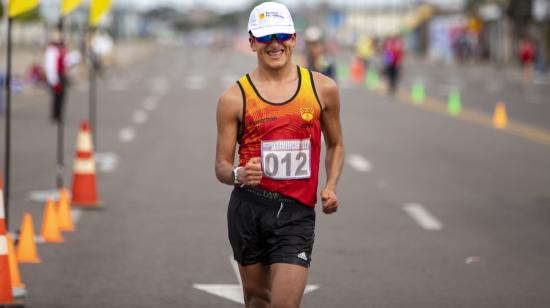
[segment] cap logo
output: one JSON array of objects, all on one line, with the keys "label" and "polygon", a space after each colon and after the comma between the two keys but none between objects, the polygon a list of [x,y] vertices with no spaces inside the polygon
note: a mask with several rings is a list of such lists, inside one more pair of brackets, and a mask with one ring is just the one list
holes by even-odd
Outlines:
[{"label": "cap logo", "polygon": [[267,16],[271,17],[275,17],[283,19],[285,18],[278,12],[267,12],[267,14],[266,12]]},{"label": "cap logo", "polygon": [[260,20],[265,18],[265,13],[261,13],[260,12],[259,17]]}]

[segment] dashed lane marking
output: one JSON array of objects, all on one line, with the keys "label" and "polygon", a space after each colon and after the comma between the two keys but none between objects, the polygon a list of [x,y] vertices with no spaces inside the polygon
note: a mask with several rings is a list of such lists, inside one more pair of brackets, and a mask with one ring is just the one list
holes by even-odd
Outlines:
[{"label": "dashed lane marking", "polygon": [[94,154],[94,158],[97,164],[98,168],[99,171],[103,173],[113,173],[116,168],[118,164],[119,159],[117,154],[113,152],[98,152]]},{"label": "dashed lane marking", "polygon": [[119,133],[119,140],[122,142],[126,143],[130,142],[134,140],[136,134],[134,129],[130,127],[124,127]]},{"label": "dashed lane marking", "polygon": [[369,172],[372,168],[372,164],[366,159],[362,156],[358,154],[350,154],[347,158],[346,160],[350,166],[354,168],[356,170],[362,172]]},{"label": "dashed lane marking", "polygon": [[151,111],[155,110],[157,108],[158,104],[159,98],[155,96],[150,96],[152,97],[147,97],[143,102],[143,106],[146,110]]},{"label": "dashed lane marking", "polygon": [[408,203],[403,206],[403,208],[420,226],[426,230],[433,231],[441,230],[443,227],[442,223],[438,220],[425,209],[421,204],[413,203]]},{"label": "dashed lane marking", "polygon": [[150,80],[150,82],[152,90],[156,92],[161,94],[165,93],[169,90],[170,86],[169,82],[166,78],[162,77],[155,77]]},{"label": "dashed lane marking", "polygon": [[147,122],[148,117],[146,112],[142,110],[138,110],[134,112],[132,118],[133,118],[133,122],[137,124],[143,124]]}]

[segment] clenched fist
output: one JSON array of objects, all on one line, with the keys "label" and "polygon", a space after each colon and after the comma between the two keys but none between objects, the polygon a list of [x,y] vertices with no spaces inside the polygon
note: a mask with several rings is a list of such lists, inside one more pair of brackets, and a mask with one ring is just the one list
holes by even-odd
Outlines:
[{"label": "clenched fist", "polygon": [[260,157],[254,157],[249,160],[244,167],[238,169],[238,182],[243,184],[247,186],[255,186],[259,184],[262,178],[261,161]]},{"label": "clenched fist", "polygon": [[324,188],[321,193],[321,196],[323,211],[326,214],[331,214],[336,212],[339,206],[336,194],[334,190],[328,188]]}]

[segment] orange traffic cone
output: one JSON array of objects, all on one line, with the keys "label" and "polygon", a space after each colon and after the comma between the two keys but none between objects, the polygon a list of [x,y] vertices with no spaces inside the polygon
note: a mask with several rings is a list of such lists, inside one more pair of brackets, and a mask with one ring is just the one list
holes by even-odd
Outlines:
[{"label": "orange traffic cone", "polygon": [[41,261],[37,254],[34,229],[33,225],[32,216],[28,213],[24,213],[21,231],[17,248],[16,249],[16,255],[18,263],[40,263]]},{"label": "orange traffic cone", "polygon": [[71,232],[75,230],[71,214],[71,207],[69,197],[69,191],[65,188],[60,189],[60,197],[58,203],[57,209],[59,229],[65,232]]},{"label": "orange traffic cone", "polygon": [[76,158],[74,164],[72,188],[72,204],[83,206],[90,208],[98,207],[96,187],[95,162],[93,155],[93,145],[88,123],[83,120],[78,137]]},{"label": "orange traffic cone", "polygon": [[507,128],[508,120],[505,104],[501,101],[496,104],[493,119],[493,124],[494,128],[501,129]]},{"label": "orange traffic cone", "polygon": [[25,285],[22,283],[19,270],[18,265],[15,254],[15,250],[13,241],[11,237],[8,233],[7,237],[8,247],[8,254],[10,270],[12,288],[23,289],[25,288]]},{"label": "orange traffic cone", "polygon": [[[4,209],[3,194],[0,194],[0,305],[13,303],[13,296],[10,271],[8,251],[8,240],[6,234],[5,214]],[[0,193],[2,193],[2,189],[0,187]],[[1,186],[1,180],[0,183]]]},{"label": "orange traffic cone", "polygon": [[49,198],[45,206],[43,217],[41,233],[43,240],[48,243],[59,243],[64,242],[64,240],[59,229],[57,218],[57,213],[53,199]]}]

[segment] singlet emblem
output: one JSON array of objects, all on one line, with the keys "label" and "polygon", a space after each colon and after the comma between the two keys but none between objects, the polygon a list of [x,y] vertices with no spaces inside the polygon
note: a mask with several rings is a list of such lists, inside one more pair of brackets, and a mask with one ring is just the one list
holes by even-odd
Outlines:
[{"label": "singlet emblem", "polygon": [[300,109],[300,113],[303,120],[308,122],[312,120],[314,116],[313,117],[314,108],[312,107],[301,107]]}]

